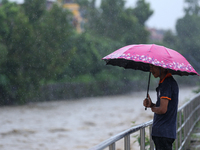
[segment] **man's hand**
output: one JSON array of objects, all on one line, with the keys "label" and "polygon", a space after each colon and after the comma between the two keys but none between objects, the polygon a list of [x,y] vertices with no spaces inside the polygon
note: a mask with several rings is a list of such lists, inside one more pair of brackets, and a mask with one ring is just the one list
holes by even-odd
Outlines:
[{"label": "man's hand", "polygon": [[152,103],[153,104],[149,95],[148,96],[143,102],[143,105],[146,107],[152,107]]}]

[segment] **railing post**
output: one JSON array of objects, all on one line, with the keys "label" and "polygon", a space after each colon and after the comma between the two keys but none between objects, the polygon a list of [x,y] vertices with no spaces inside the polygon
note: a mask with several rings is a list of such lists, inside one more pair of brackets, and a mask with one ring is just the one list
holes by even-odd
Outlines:
[{"label": "railing post", "polygon": [[149,131],[150,145],[150,150],[154,150],[154,143],[152,139],[151,132],[152,134],[152,125],[149,126]]},{"label": "railing post", "polygon": [[125,135],[124,142],[124,149],[126,150],[130,150],[130,134],[126,136]]},{"label": "railing post", "polygon": [[145,150],[145,128],[141,128],[140,131],[140,150]]},{"label": "railing post", "polygon": [[187,127],[186,118],[186,108],[187,107],[183,108],[183,112],[184,124],[183,130],[184,134],[183,132],[184,139],[186,136],[186,125]]},{"label": "railing post", "polygon": [[110,145],[109,146],[109,150],[115,150],[115,143],[114,143]]},{"label": "railing post", "polygon": [[179,125],[180,129],[179,133],[179,137],[178,136],[177,139],[179,138],[179,142],[178,139],[177,142],[177,146],[176,150],[178,149],[178,142],[180,146],[182,142],[182,126],[181,128],[182,124],[182,111],[179,111]]}]

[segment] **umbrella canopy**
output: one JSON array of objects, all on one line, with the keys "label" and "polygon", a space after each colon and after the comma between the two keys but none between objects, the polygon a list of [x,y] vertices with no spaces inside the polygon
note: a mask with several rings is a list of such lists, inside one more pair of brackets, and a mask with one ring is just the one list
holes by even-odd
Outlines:
[{"label": "umbrella canopy", "polygon": [[174,50],[167,48],[163,46],[152,44],[141,44],[137,45],[129,45],[121,48],[108,55],[103,58],[106,62],[106,64],[111,65],[123,67],[127,69],[127,68],[145,71],[147,72],[151,70],[149,64],[162,67],[168,69],[170,73],[183,76],[184,75],[199,75],[191,65],[181,54]]}]

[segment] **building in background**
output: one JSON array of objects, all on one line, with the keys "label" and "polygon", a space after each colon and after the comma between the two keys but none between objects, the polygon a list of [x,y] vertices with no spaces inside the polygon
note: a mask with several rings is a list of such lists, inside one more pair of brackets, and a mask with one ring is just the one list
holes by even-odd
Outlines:
[{"label": "building in background", "polygon": [[150,33],[150,38],[149,36],[150,40],[150,41],[155,42],[162,42],[164,37],[164,35],[166,31],[165,30],[161,30],[154,28],[147,28],[147,29]]},{"label": "building in background", "polygon": [[65,9],[67,9],[71,11],[73,15],[72,23],[73,25],[76,29],[78,33],[81,33],[83,30],[83,25],[81,24],[84,24],[84,20],[81,16],[80,10],[80,6],[76,3],[75,4],[74,0],[57,0],[58,3]]},{"label": "building in background", "polygon": [[55,0],[46,0],[46,6],[47,10],[51,9],[53,4],[55,3]]}]

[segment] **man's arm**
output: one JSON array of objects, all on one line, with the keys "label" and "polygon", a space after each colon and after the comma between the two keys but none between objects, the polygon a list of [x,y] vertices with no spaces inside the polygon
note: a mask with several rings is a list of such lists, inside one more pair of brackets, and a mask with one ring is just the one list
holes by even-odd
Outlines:
[{"label": "man's arm", "polygon": [[165,98],[161,98],[160,101],[160,106],[158,107],[157,108],[154,104],[151,108],[152,112],[156,113],[157,114],[165,114],[167,111],[169,100]]}]

